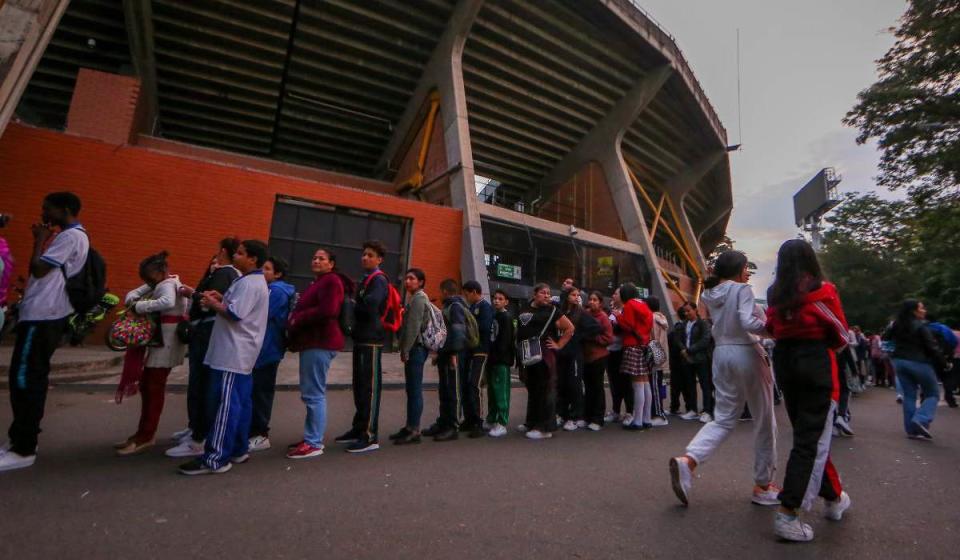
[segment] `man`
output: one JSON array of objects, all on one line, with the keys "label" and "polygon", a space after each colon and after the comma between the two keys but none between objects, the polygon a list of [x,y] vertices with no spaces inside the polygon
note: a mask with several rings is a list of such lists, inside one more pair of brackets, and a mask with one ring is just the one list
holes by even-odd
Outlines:
[{"label": "man", "polygon": [[[946,325],[938,321],[937,317],[930,313],[927,314],[928,325],[936,340],[945,358],[945,363],[949,364],[952,361],[960,341],[951,329]],[[944,390],[944,399],[950,408],[957,408],[958,404],[954,393],[956,388],[956,378],[957,372],[952,369],[948,371],[938,366],[934,366],[938,377],[943,384]]]},{"label": "man", "polygon": [[[487,380],[489,407],[487,422],[490,426],[489,436],[494,437],[504,437],[507,433],[511,385],[510,369],[513,365],[516,352],[513,318],[508,310],[509,302],[509,295],[504,290],[495,290],[493,298],[495,313],[489,335],[490,341],[489,352],[489,372]],[[482,338],[487,336],[481,331]]]},{"label": "man", "polygon": [[696,387],[694,383],[699,384],[703,402],[699,419],[702,424],[712,421],[713,407],[713,388],[711,366],[711,346],[712,340],[710,324],[699,317],[696,307],[690,302],[685,302],[678,311],[683,320],[683,331],[681,335],[682,348],[680,354],[684,364],[688,369],[687,379],[692,382],[688,388],[685,400],[689,397],[694,406],[685,414],[681,418],[689,420],[697,419],[696,411]]},{"label": "man", "polygon": [[224,295],[214,291],[205,291],[200,303],[216,313],[210,344],[204,360],[210,372],[210,385],[208,409],[216,412],[204,445],[204,454],[179,467],[179,473],[186,475],[219,474],[229,471],[233,464],[245,463],[249,458],[249,431],[252,413],[252,373],[264,340],[268,324],[270,294],[262,269],[267,257],[267,245],[260,241],[246,240],[241,242],[233,258],[233,264],[241,274]]},{"label": "man", "polygon": [[[576,288],[575,282],[573,278],[568,277],[563,280],[561,287],[561,293]],[[562,303],[559,295],[551,297],[551,302],[555,305],[562,307]],[[582,295],[578,294],[578,305],[583,306]]]},{"label": "man", "polygon": [[355,308],[355,323],[353,331],[353,371],[352,388],[356,410],[351,429],[336,439],[336,443],[348,444],[347,453],[362,453],[379,450],[378,427],[382,380],[381,354],[387,335],[383,322],[389,291],[389,281],[386,275],[380,268],[387,250],[379,240],[368,240],[362,244],[361,266],[364,272],[359,285]]},{"label": "man", "polygon": [[34,465],[40,424],[44,413],[51,359],[65,330],[67,319],[74,312],[66,288],[67,280],[79,274],[86,262],[89,250],[89,237],[77,218],[81,208],[80,198],[70,192],[56,192],[46,195],[42,205],[41,223],[32,225],[33,248],[29,266],[30,274],[20,306],[16,340],[9,371],[10,399],[13,417],[8,433],[9,441],[0,448],[0,471],[24,468]]},{"label": "man", "polygon": [[440,285],[443,302],[443,316],[447,331],[447,338],[437,357],[438,380],[439,415],[436,422],[423,432],[423,436],[432,436],[435,441],[450,441],[458,438],[458,417],[461,401],[460,380],[464,377],[459,368],[464,367],[463,360],[467,334],[465,314],[469,312],[466,304],[460,296],[457,282],[452,279],[445,279]]},{"label": "man", "polygon": [[464,377],[461,381],[464,422],[459,431],[469,432],[470,439],[484,436],[481,386],[484,382],[491,342],[490,335],[494,318],[493,306],[483,298],[481,285],[476,280],[471,280],[463,284],[463,295],[469,305],[469,312],[473,314],[476,320],[479,334],[479,345],[474,349],[467,351],[467,362],[462,369]]}]

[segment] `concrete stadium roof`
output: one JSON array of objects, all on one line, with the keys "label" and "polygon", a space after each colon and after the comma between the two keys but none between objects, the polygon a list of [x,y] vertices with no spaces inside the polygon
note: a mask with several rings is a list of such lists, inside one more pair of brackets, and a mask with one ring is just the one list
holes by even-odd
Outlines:
[{"label": "concrete stadium roof", "polygon": [[[456,0],[83,0],[72,1],[23,97],[17,114],[26,121],[62,129],[78,68],[85,67],[111,72],[154,76],[157,113],[151,132],[158,136],[363,176],[391,178],[378,165],[456,4]],[[659,66],[670,65],[674,73],[623,137],[621,149],[642,182],[662,191],[699,161],[726,147],[726,133],[674,40],[631,0],[486,0],[467,38],[462,61],[475,170],[481,175],[494,178],[528,199],[534,198],[550,172],[631,87]],[[698,233],[726,226],[716,207],[732,205],[729,163],[726,157],[697,180],[684,200],[684,208]]]}]

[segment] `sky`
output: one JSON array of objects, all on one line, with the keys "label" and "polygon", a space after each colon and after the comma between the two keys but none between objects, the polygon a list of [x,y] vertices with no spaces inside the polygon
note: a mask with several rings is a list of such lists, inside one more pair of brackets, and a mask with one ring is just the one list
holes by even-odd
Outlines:
[{"label": "sky", "polygon": [[[792,195],[823,167],[834,167],[842,175],[841,192],[878,190],[875,185],[879,156],[874,145],[856,145],[857,130],[846,127],[840,121],[856,102],[856,94],[877,80],[876,62],[895,41],[889,28],[895,27],[907,4],[897,0],[723,0],[640,0],[642,7],[673,35],[726,128],[730,144],[742,143],[742,150],[731,154],[734,208],[728,231],[737,249],[744,251],[759,266],[752,282],[759,297],[772,280],[778,246],[799,233],[793,222]],[[741,99],[742,135],[738,122],[737,76],[737,28],[740,33]],[[893,195],[881,190],[885,198]]]}]

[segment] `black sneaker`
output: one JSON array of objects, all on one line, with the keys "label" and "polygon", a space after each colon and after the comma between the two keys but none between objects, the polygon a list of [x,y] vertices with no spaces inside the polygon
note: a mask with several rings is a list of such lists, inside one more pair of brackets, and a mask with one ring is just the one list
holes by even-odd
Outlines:
[{"label": "black sneaker", "polygon": [[357,432],[352,429],[334,439],[336,444],[353,444],[359,442],[361,439],[361,435]]},{"label": "black sneaker", "polygon": [[399,431],[388,436],[389,440],[394,441],[402,439],[408,437],[412,432],[406,427],[402,427]]},{"label": "black sneaker", "polygon": [[402,438],[395,439],[394,442],[395,445],[420,444],[422,439],[420,433],[414,433],[410,432]]},{"label": "black sneaker", "polygon": [[356,454],[370,452],[378,450],[380,446],[375,438],[371,440],[364,440],[358,441],[348,446],[346,450],[347,452]]},{"label": "black sneaker", "polygon": [[647,428],[641,425],[631,424],[623,425],[623,429],[629,431],[643,431]]},{"label": "black sneaker", "polygon": [[232,463],[228,462],[223,466],[218,469],[213,469],[204,464],[201,458],[197,458],[179,466],[179,473],[190,476],[196,475],[217,474],[228,472],[232,467]]},{"label": "black sneaker", "polygon": [[434,441],[441,442],[446,441],[450,441],[458,439],[459,434],[456,428],[447,428],[434,436]]},{"label": "black sneaker", "polygon": [[425,430],[421,432],[423,436],[430,437],[436,436],[438,434],[444,431],[444,428],[437,423],[435,423]]},{"label": "black sneaker", "polygon": [[472,439],[482,438],[487,434],[480,426],[476,426],[468,432],[468,437]]}]

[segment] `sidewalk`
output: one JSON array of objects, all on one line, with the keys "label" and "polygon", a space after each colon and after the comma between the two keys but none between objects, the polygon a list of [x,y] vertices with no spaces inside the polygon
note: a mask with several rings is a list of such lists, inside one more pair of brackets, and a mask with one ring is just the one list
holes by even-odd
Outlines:
[{"label": "sidewalk", "polygon": [[[116,385],[119,381],[123,355],[100,346],[78,347],[65,346],[57,350],[52,359],[50,381],[54,384],[80,383],[94,385]],[[340,352],[333,362],[328,375],[328,389],[350,388],[352,378],[352,352]],[[384,388],[404,387],[403,365],[398,353],[384,353],[382,357],[383,383]],[[288,353],[280,365],[277,378],[278,389],[299,388],[298,354]],[[4,344],[0,349],[0,388],[5,388],[13,347]],[[173,369],[168,380],[168,386],[175,389],[186,386],[188,371],[185,360],[183,365]],[[428,363],[424,370],[424,385],[433,387],[437,382],[437,369]]]}]

